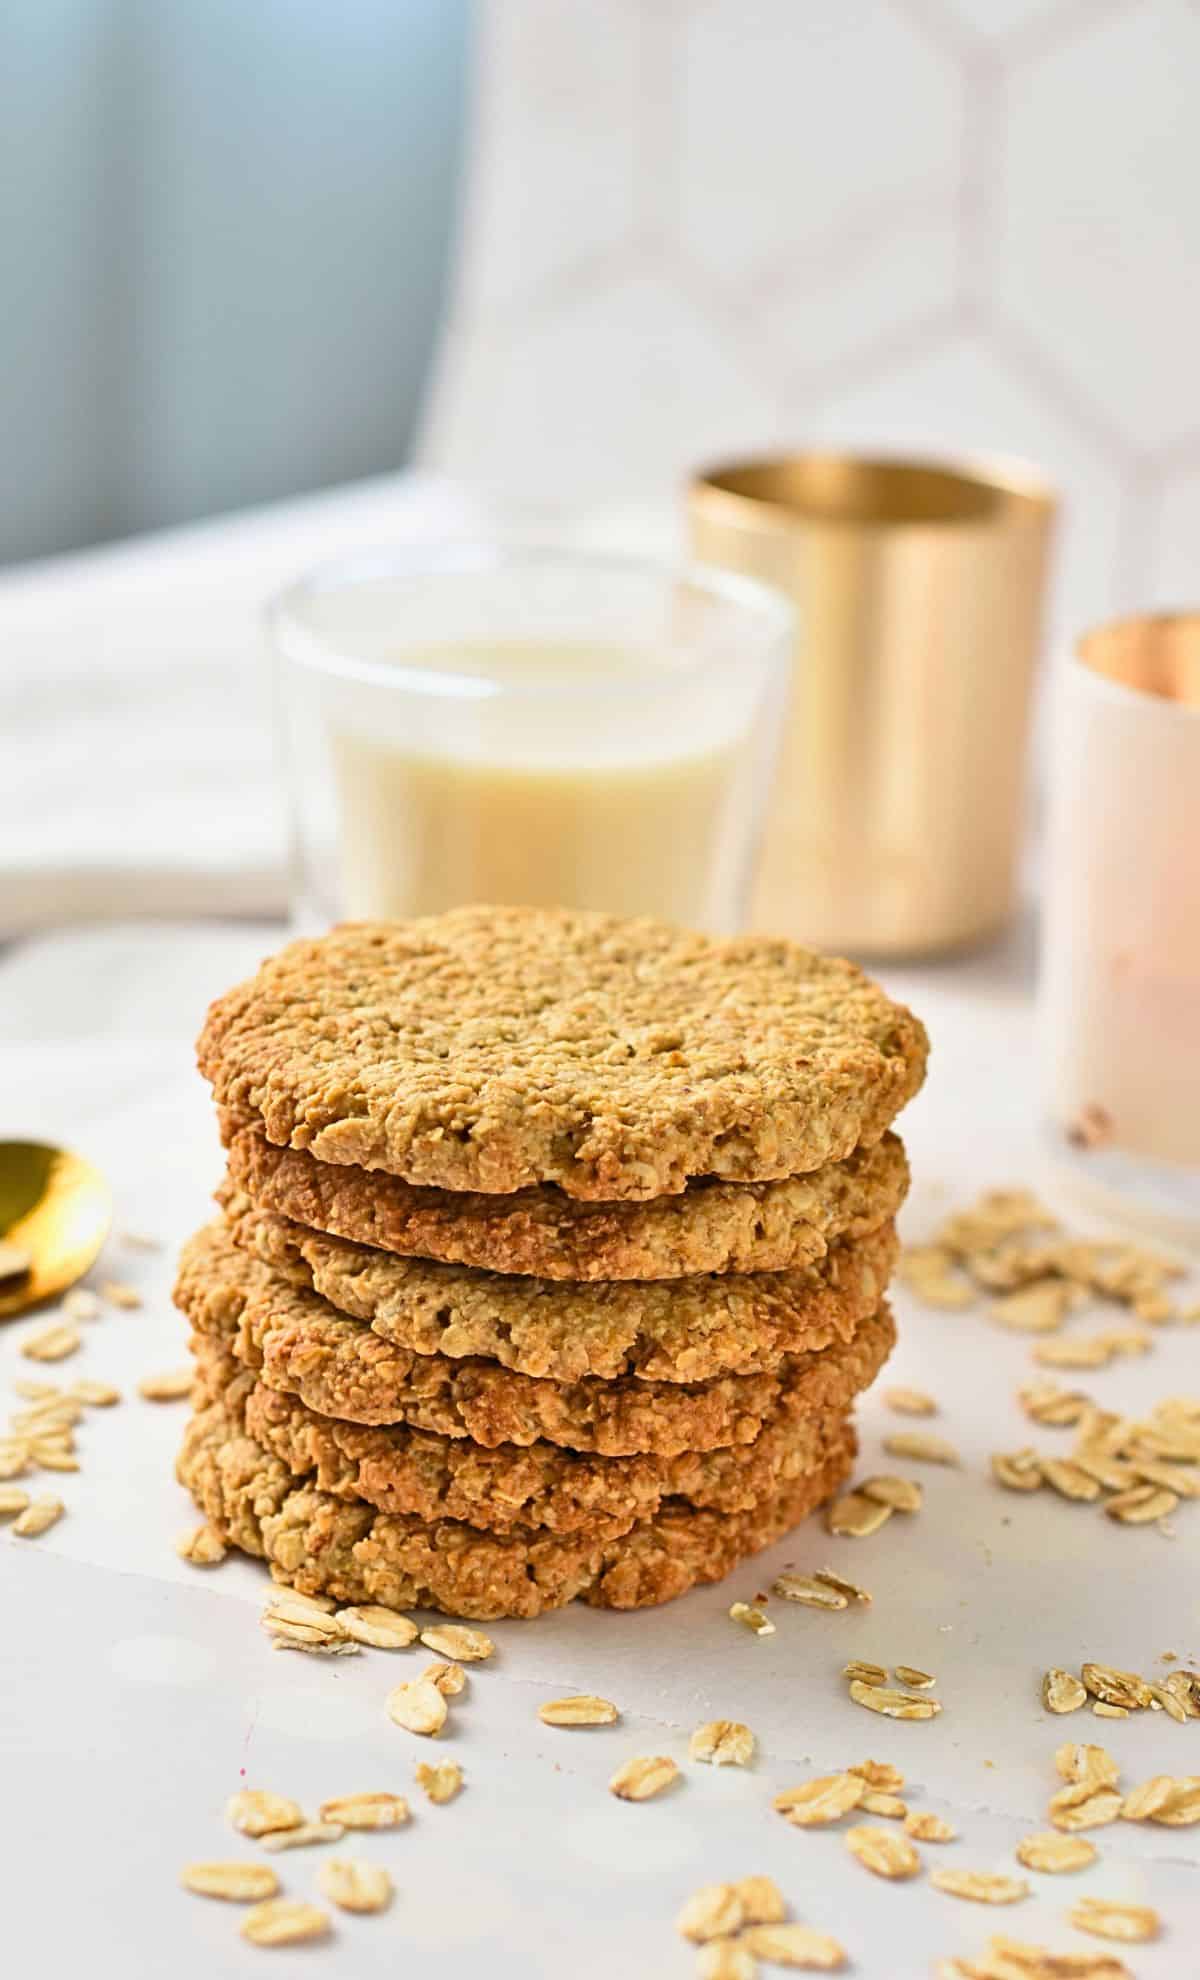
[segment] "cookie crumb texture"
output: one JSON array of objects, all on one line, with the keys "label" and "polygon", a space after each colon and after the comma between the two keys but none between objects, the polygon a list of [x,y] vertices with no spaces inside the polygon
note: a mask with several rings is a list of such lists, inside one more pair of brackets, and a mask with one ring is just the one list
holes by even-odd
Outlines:
[{"label": "cookie crumb texture", "polygon": [[906,1196],[909,1178],[903,1146],[895,1134],[805,1175],[745,1184],[694,1178],[683,1192],[642,1202],[581,1202],[554,1184],[537,1184],[501,1195],[418,1187],[378,1170],[319,1162],[305,1151],[273,1145],[259,1127],[246,1127],[221,1109],[221,1129],[230,1162],[226,1190],[244,1194],[260,1211],[386,1252],[511,1274],[566,1281],[655,1281],[707,1273],[742,1274],[798,1269],[818,1261],[833,1244],[861,1238],[896,1216]]},{"label": "cookie crumb texture", "polygon": [[670,1499],[615,1540],[521,1528],[497,1535],[454,1520],[429,1521],[379,1512],[365,1504],[342,1501],[300,1480],[247,1431],[241,1410],[216,1404],[192,1418],[179,1460],[178,1475],[205,1514],[233,1545],[268,1560],[277,1578],[309,1593],[400,1608],[419,1606],[477,1620],[534,1616],[579,1598],[594,1606],[625,1609],[656,1605],[727,1574],[741,1561],[776,1541],[837,1489],[853,1464],[854,1434],[842,1423],[831,1426],[818,1467],[741,1514],[719,1513]]},{"label": "cookie crumb texture", "polygon": [[383,1338],[419,1354],[487,1358],[520,1373],[562,1381],[635,1375],[647,1380],[684,1383],[726,1373],[755,1373],[775,1367],[786,1356],[849,1340],[882,1301],[898,1250],[891,1222],[851,1244],[838,1241],[816,1265],[784,1272],[737,1275],[714,1274],[654,1282],[575,1283],[496,1274],[424,1260],[396,1258],[259,1211],[235,1196],[225,1198],[226,1228],[239,1249],[271,1270],[275,1283],[318,1295],[337,1311],[366,1323]]},{"label": "cookie crumb texture", "polygon": [[234,1245],[220,1224],[200,1231],[185,1247],[174,1297],[198,1335],[216,1340],[269,1388],[296,1397],[322,1416],[363,1424],[403,1424],[492,1449],[503,1444],[526,1446],[542,1439],[567,1449],[614,1457],[646,1452],[669,1456],[753,1442],[767,1418],[780,1408],[793,1417],[840,1413],[874,1378],[894,1343],[894,1324],[886,1304],[857,1327],[851,1339],[811,1352],[788,1355],[769,1371],[692,1383],[658,1383],[634,1377],[561,1383],[515,1373],[485,1358],[418,1354],[385,1338],[365,1323],[345,1316],[314,1294],[290,1287]]},{"label": "cookie crumb texture", "polygon": [[[722,1512],[748,1512],[824,1463],[830,1436],[848,1429],[846,1415],[794,1418],[781,1406],[769,1417],[752,1443],[698,1453],[604,1457],[568,1451],[545,1441],[486,1450],[471,1443],[401,1426],[371,1428],[323,1417],[295,1399],[271,1390],[212,1343],[198,1344],[197,1405],[238,1414],[248,1433],[297,1478],[337,1498],[433,1522],[450,1517],[497,1533],[521,1526],[601,1538],[618,1536],[671,1499]],[[463,1653],[440,1642],[429,1647],[464,1661]]]},{"label": "cookie crumb texture", "polygon": [[516,908],[470,908],[407,923],[350,923],[319,939],[291,944],[211,1008],[199,1044],[199,1061],[221,1107],[277,1144],[307,1151],[322,1162],[384,1170],[419,1185],[492,1193],[549,1182],[582,1200],[642,1200],[682,1192],[693,1176],[752,1182],[809,1172],[876,1142],[922,1081],[928,1045],[922,1025],[852,965],[779,940],[748,936],[723,943],[654,921]]}]

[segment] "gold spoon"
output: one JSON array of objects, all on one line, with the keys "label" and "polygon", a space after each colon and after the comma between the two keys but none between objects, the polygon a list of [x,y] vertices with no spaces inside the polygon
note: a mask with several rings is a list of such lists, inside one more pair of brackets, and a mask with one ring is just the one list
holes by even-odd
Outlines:
[{"label": "gold spoon", "polygon": [[12,1317],[67,1291],[94,1263],[112,1224],[112,1195],[106,1180],[94,1166],[72,1152],[52,1145],[29,1141],[0,1141],[0,1318]]}]

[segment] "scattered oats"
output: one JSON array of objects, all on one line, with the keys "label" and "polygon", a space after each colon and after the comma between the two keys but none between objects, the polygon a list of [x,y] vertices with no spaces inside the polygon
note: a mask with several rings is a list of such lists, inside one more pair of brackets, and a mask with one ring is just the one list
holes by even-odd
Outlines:
[{"label": "scattered oats", "polygon": [[101,1303],[97,1294],[88,1287],[75,1287],[68,1291],[62,1300],[60,1309],[64,1317],[72,1321],[85,1322],[93,1321],[100,1315]]},{"label": "scattered oats", "polygon": [[390,1874],[384,1867],[359,1859],[340,1858],[323,1861],[317,1872],[317,1885],[323,1896],[343,1910],[354,1913],[376,1913],[386,1908],[391,1900],[394,1888]]},{"label": "scattered oats", "polygon": [[742,1601],[734,1601],[728,1612],[731,1619],[739,1623],[757,1636],[765,1636],[775,1632],[775,1624],[760,1607],[749,1605]]},{"label": "scattered oats", "polygon": [[664,1756],[634,1756],[614,1772],[608,1783],[610,1791],[620,1799],[640,1802],[654,1797],[671,1786],[680,1778],[679,1769],[671,1758]]},{"label": "scattered oats", "polygon": [[494,1654],[495,1644],[483,1631],[463,1625],[450,1623],[431,1627],[419,1632],[422,1644],[439,1656],[461,1664],[486,1660]]},{"label": "scattered oats", "polygon": [[373,1605],[357,1605],[334,1610],[334,1617],[345,1633],[357,1643],[373,1648],[391,1650],[407,1648],[418,1638],[417,1627],[408,1617],[385,1607]]},{"label": "scattered oats", "polygon": [[859,1775],[873,1788],[889,1792],[897,1792],[905,1786],[905,1777],[898,1769],[888,1763],[883,1763],[873,1760],[868,1760],[850,1767],[846,1771]]},{"label": "scattered oats", "polygon": [[897,1266],[897,1275],[924,1304],[949,1310],[958,1310],[973,1304],[976,1294],[971,1283],[954,1268],[950,1253],[940,1245],[910,1247],[902,1253]]},{"label": "scattered oats", "polygon": [[1189,1826],[1200,1822],[1200,1776],[1171,1777],[1169,1792],[1163,1802],[1151,1810],[1149,1819],[1167,1826]]},{"label": "scattered oats", "polygon": [[937,1681],[935,1676],[915,1667],[898,1664],[893,1667],[894,1676],[901,1684],[912,1689],[926,1689],[935,1685]]},{"label": "scattered oats", "polygon": [[859,1862],[875,1874],[890,1880],[908,1879],[920,1873],[922,1859],[910,1840],[895,1832],[858,1824],[847,1830],[844,1838],[846,1846]]},{"label": "scattered oats", "polygon": [[11,1429],[22,1433],[41,1435],[69,1431],[80,1421],[83,1414],[83,1406],[64,1394],[46,1400],[16,1414],[10,1420]]},{"label": "scattered oats", "polygon": [[143,1303],[142,1296],[135,1287],[127,1283],[118,1281],[106,1281],[101,1284],[99,1291],[103,1300],[120,1309],[129,1310],[141,1309]]},{"label": "scattered oats", "polygon": [[1068,1787],[1053,1796],[1049,1805],[1050,1819],[1056,1828],[1065,1831],[1074,1831],[1108,1825],[1121,1815],[1123,1804],[1122,1794],[1113,1787]]},{"label": "scattered oats", "polygon": [[1179,1317],[1172,1302],[1162,1292],[1145,1292],[1136,1297],[1132,1303],[1134,1314],[1140,1320],[1153,1324],[1171,1324]]},{"label": "scattered oats", "polygon": [[1042,1458],[1041,1463],[1042,1476],[1062,1497],[1078,1501],[1093,1501],[1099,1497],[1101,1488],[1095,1479],[1072,1461],[1053,1458]]},{"label": "scattered oats", "polygon": [[844,1772],[814,1778],[782,1792],[774,1798],[773,1807],[795,1826],[825,1826],[838,1820],[863,1801],[866,1785],[861,1775]]},{"label": "scattered oats", "polygon": [[1141,1329],[1108,1329],[1099,1337],[1106,1343],[1112,1355],[1127,1354],[1139,1354],[1148,1352],[1154,1344],[1153,1335]]},{"label": "scattered oats", "polygon": [[1134,1980],[1127,1966],[1113,1957],[1090,1952],[1054,1953],[1042,1947],[996,1936],[990,1940],[988,1951],[978,1960],[942,1960],[936,1970],[937,1980]]},{"label": "scattered oats", "polygon": [[1177,1722],[1186,1724],[1191,1715],[1185,1703],[1174,1690],[1155,1684],[1151,1684],[1152,1706],[1166,1711],[1168,1715]]},{"label": "scattered oats", "polygon": [[1037,1452],[1027,1448],[1022,1451],[992,1451],[992,1477],[1009,1491],[1042,1491],[1042,1461]]},{"label": "scattered oats", "polygon": [[43,1381],[22,1378],[14,1381],[12,1385],[13,1392],[19,1397],[34,1402],[41,1402],[59,1398],[64,1392],[55,1384]]},{"label": "scattered oats", "polygon": [[1073,1453],[1072,1463],[1106,1489],[1113,1492],[1123,1491],[1137,1482],[1137,1475],[1133,1467],[1117,1459],[1093,1452],[1089,1447],[1081,1446]]},{"label": "scattered oats", "polygon": [[618,1708],[612,1702],[594,1695],[580,1694],[546,1702],[539,1707],[538,1716],[547,1726],[574,1727],[587,1727],[615,1724],[619,1717]]},{"label": "scattered oats", "polygon": [[1057,1331],[1062,1325],[1069,1309],[1075,1303],[1076,1289],[1066,1281],[1045,1278],[991,1301],[989,1315],[1007,1329],[1025,1333],[1044,1334]]},{"label": "scattered oats", "polygon": [[705,1943],[712,1940],[731,1936],[739,1931],[744,1921],[744,1912],[741,1899],[735,1887],[728,1883],[713,1883],[700,1888],[684,1904],[676,1917],[676,1928],[680,1935],[694,1943]]},{"label": "scattered oats", "polygon": [[1078,1423],[1093,1406],[1089,1398],[1080,1392],[1063,1390],[1053,1383],[1039,1383],[1022,1387],[1018,1392],[1018,1399],[1026,1413],[1035,1421],[1045,1425],[1068,1426]]},{"label": "scattered oats", "polygon": [[19,1487],[0,1485],[0,1517],[9,1517],[24,1512],[30,1503],[29,1494]]},{"label": "scattered oats", "polygon": [[304,1821],[302,1811],[295,1801],[268,1791],[242,1790],[231,1797],[226,1806],[226,1816],[232,1827],[240,1833],[254,1838],[298,1826]]},{"label": "scattered oats", "polygon": [[463,1784],[462,1768],[455,1761],[446,1761],[434,1766],[420,1762],[415,1769],[415,1779],[433,1805],[444,1805],[456,1797]]},{"label": "scattered oats", "polygon": [[56,1323],[22,1341],[20,1345],[20,1353],[27,1358],[40,1362],[56,1362],[76,1352],[81,1345],[81,1337],[76,1327],[68,1323]]},{"label": "scattered oats", "polygon": [[1200,1497],[1200,1477],[1183,1466],[1144,1458],[1138,1460],[1136,1466],[1125,1467],[1126,1476],[1131,1484],[1136,1476],[1145,1482],[1159,1486],[1182,1497]]},{"label": "scattered oats", "polygon": [[387,1714],[396,1725],[415,1734],[432,1737],[437,1735],[445,1724],[447,1716],[447,1707],[444,1695],[436,1686],[424,1680],[398,1684],[386,1697]]},{"label": "scattered oats", "polygon": [[67,1398],[90,1407],[109,1407],[121,1401],[121,1392],[112,1385],[96,1380],[78,1380],[72,1384],[67,1393]]},{"label": "scattered oats", "polygon": [[131,1251],[145,1253],[156,1253],[163,1249],[162,1241],[156,1237],[135,1230],[127,1229],[120,1232],[120,1241],[123,1246]]},{"label": "scattered oats", "polygon": [[410,1813],[408,1802],[404,1797],[389,1792],[368,1792],[329,1799],[321,1804],[318,1813],[322,1823],[336,1824],[343,1830],[367,1831],[398,1827],[408,1822]]},{"label": "scattered oats", "polygon": [[774,1923],[755,1926],[745,1933],[740,1942],[756,1957],[774,1965],[804,1970],[838,1971],[846,1964],[846,1953],[840,1942],[830,1935],[799,1923]]},{"label": "scattered oats", "polygon": [[193,1893],[235,1902],[261,1901],[276,1894],[279,1888],[277,1875],[270,1866],[254,1862],[236,1861],[191,1862],[181,1872],[181,1885]]},{"label": "scattered oats", "polygon": [[857,1494],[884,1504],[892,1510],[907,1514],[913,1514],[920,1510],[923,1502],[923,1489],[918,1482],[893,1475],[880,1475],[866,1479],[856,1489]]},{"label": "scattered oats", "polygon": [[1149,1684],[1137,1674],[1095,1662],[1084,1662],[1081,1667],[1081,1676],[1084,1686],[1091,1695],[1109,1703],[1145,1709],[1150,1705],[1151,1695]]},{"label": "scattered oats", "polygon": [[17,1536],[23,1538],[37,1537],[49,1530],[64,1515],[65,1507],[62,1501],[52,1496],[31,1501],[15,1520],[11,1530]]},{"label": "scattered oats", "polygon": [[1063,1368],[1096,1368],[1104,1366],[1112,1357],[1112,1351],[1105,1336],[1095,1336],[1051,1341],[1040,1341],[1033,1351],[1033,1358],[1039,1365]]},{"label": "scattered oats", "polygon": [[748,1726],[740,1722],[719,1720],[702,1724],[693,1731],[689,1743],[689,1755],[693,1760],[717,1766],[733,1765],[746,1766],[752,1761],[756,1745],[755,1736]]},{"label": "scattered oats", "polygon": [[1044,1674],[1042,1685],[1042,1701],[1045,1709],[1056,1714],[1066,1714],[1079,1710],[1087,1701],[1087,1692],[1079,1678],[1065,1669],[1053,1667]]},{"label": "scattered oats", "polygon": [[78,1460],[56,1440],[35,1440],[30,1441],[29,1452],[31,1460],[36,1467],[59,1472],[78,1472],[80,1468]]},{"label": "scattered oats", "polygon": [[880,1791],[871,1790],[863,1795],[859,1804],[865,1813],[881,1817],[902,1820],[908,1815],[907,1804],[899,1797]]},{"label": "scattered oats", "polygon": [[1071,1872],[1084,1868],[1097,1859],[1096,1846],[1082,1836],[1071,1836],[1051,1830],[1033,1833],[1021,1839],[1016,1846],[1015,1855],[1025,1868],[1049,1874]]},{"label": "scattered oats", "polygon": [[1163,1680],[1162,1689],[1170,1693],[1182,1705],[1186,1716],[1191,1718],[1200,1717],[1200,1690],[1197,1686],[1194,1673],[1182,1670],[1170,1672]]},{"label": "scattered oats", "polygon": [[462,1665],[438,1661],[428,1666],[420,1674],[420,1681],[432,1684],[446,1697],[456,1696],[462,1693],[467,1683],[467,1673]]},{"label": "scattered oats", "polygon": [[742,1941],[730,1939],[718,1939],[703,1945],[698,1954],[696,1971],[699,1980],[754,1980],[757,1970],[756,1962],[750,1950]]},{"label": "scattered oats", "polygon": [[1091,1707],[1093,1715],[1111,1719],[1126,1719],[1130,1716],[1128,1708],[1096,1700]]},{"label": "scattered oats", "polygon": [[272,1598],[260,1616],[261,1626],[270,1637],[274,1648],[330,1656],[359,1654],[359,1645],[351,1639],[336,1617],[299,1602],[289,1592]]},{"label": "scattered oats", "polygon": [[1124,1819],[1135,1821],[1150,1820],[1171,1801],[1175,1787],[1175,1779],[1170,1776],[1161,1775],[1151,1778],[1129,1792],[1125,1797],[1121,1812]]},{"label": "scattered oats", "polygon": [[285,1898],[274,1898],[256,1906],[247,1914],[242,1926],[242,1935],[253,1943],[265,1946],[296,1944],[325,1936],[331,1928],[328,1915],[315,1905]]},{"label": "scattered oats", "polygon": [[344,1833],[342,1824],[330,1821],[302,1822],[296,1825],[271,1831],[261,1838],[262,1847],[275,1852],[339,1841]]},{"label": "scattered oats", "polygon": [[925,1392],[914,1388],[892,1387],[883,1392],[883,1400],[886,1406],[898,1413],[923,1417],[936,1414],[938,1406],[935,1400]]},{"label": "scattered oats", "polygon": [[838,1593],[845,1595],[850,1600],[865,1605],[870,1605],[872,1598],[869,1592],[828,1568],[814,1570],[814,1579]]},{"label": "scattered oats", "polygon": [[850,1680],[857,1679],[870,1684],[879,1685],[885,1684],[888,1676],[887,1668],[869,1661],[853,1659],[843,1665],[842,1676]]},{"label": "scattered oats", "polygon": [[1103,1746],[1097,1744],[1068,1742],[1058,1746],[1054,1755],[1056,1770],[1061,1778],[1075,1784],[1090,1783],[1094,1785],[1115,1786],[1119,1778],[1119,1770],[1116,1760]]},{"label": "scattered oats", "polygon": [[904,1824],[905,1832],[917,1841],[940,1843],[956,1840],[957,1832],[951,1824],[935,1813],[928,1811],[911,1811],[905,1818]]},{"label": "scattered oats", "polygon": [[781,1599],[831,1611],[844,1610],[848,1606],[849,1596],[823,1583],[819,1578],[785,1572],[774,1579],[770,1591]]},{"label": "scattered oats", "polygon": [[849,1694],[852,1701],[882,1715],[897,1719],[929,1719],[939,1714],[942,1708],[938,1700],[926,1697],[913,1697],[902,1691],[886,1688],[870,1682],[855,1679],[850,1686]]},{"label": "scattered oats", "polygon": [[890,1433],[883,1441],[883,1449],[892,1457],[956,1467],[962,1463],[958,1451],[947,1441],[928,1433],[914,1431]]},{"label": "scattered oats", "polygon": [[194,1565],[207,1566],[220,1563],[226,1556],[226,1545],[223,1537],[215,1527],[207,1523],[202,1523],[179,1535],[175,1542],[175,1551],[180,1558]]},{"label": "scattered oats", "polygon": [[168,1402],[186,1399],[190,1396],[194,1378],[193,1371],[190,1367],[182,1367],[175,1370],[156,1373],[143,1378],[137,1384],[138,1393],[143,1399],[154,1402]]},{"label": "scattered oats", "polygon": [[6,1439],[0,1446],[0,1481],[7,1480],[20,1475],[28,1469],[29,1461],[28,1447],[25,1443]]},{"label": "scattered oats", "polygon": [[856,1491],[834,1501],[829,1507],[826,1515],[828,1530],[833,1534],[844,1537],[867,1537],[880,1529],[892,1515],[893,1508],[890,1503],[873,1500]]},{"label": "scattered oats", "polygon": [[787,1905],[779,1888],[773,1879],[765,1875],[752,1875],[736,1881],[734,1889],[741,1903],[744,1923],[748,1925],[779,1923],[786,1917]]},{"label": "scattered oats", "polygon": [[278,1584],[276,1592],[270,1599],[274,1602],[286,1603],[290,1606],[312,1612],[319,1616],[334,1615],[338,1605],[332,1597],[304,1592],[285,1581],[280,1573],[273,1567],[271,1571],[272,1579]]},{"label": "scattered oats", "polygon": [[1152,1907],[1126,1904],[1094,1897],[1086,1897],[1079,1900],[1067,1915],[1069,1923],[1075,1928],[1103,1938],[1131,1943],[1148,1941],[1157,1937],[1161,1930],[1161,1918]]},{"label": "scattered oats", "polygon": [[1165,1517],[1178,1508],[1179,1498],[1175,1492],[1152,1484],[1145,1484],[1116,1495],[1106,1502],[1104,1509],[1108,1516],[1125,1524],[1146,1524]]},{"label": "scattered oats", "polygon": [[984,1873],[958,1868],[936,1868],[931,1873],[930,1880],[934,1887],[948,1894],[964,1899],[987,1904],[1004,1905],[1016,1902],[1028,1896],[1030,1892],[1028,1881],[1000,1874]]}]

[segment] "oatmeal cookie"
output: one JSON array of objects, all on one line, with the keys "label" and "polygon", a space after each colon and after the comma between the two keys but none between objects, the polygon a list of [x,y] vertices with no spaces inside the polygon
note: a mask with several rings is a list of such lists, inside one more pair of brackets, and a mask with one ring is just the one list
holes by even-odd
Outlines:
[{"label": "oatmeal cookie", "polygon": [[212,1006],[199,1041],[199,1061],[220,1106],[241,1120],[260,1123],[269,1141],[309,1151],[320,1161],[384,1170],[419,1185],[492,1193],[549,1182],[584,1200],[641,1200],[681,1192],[696,1175],[757,1182],[817,1169],[877,1140],[922,1081],[928,1044],[921,1024],[852,965],[780,940],[749,936],[723,942],[648,919],[518,908],[465,908],[410,922],[347,924],[318,939],[294,942]]},{"label": "oatmeal cookie", "polygon": [[899,1249],[893,1224],[850,1243],[838,1243],[814,1266],[786,1272],[745,1275],[709,1275],[641,1284],[627,1281],[582,1284],[489,1274],[465,1267],[398,1257],[333,1237],[255,1209],[235,1194],[225,1200],[227,1228],[235,1242],[292,1286],[316,1292],[338,1311],[368,1323],[378,1335],[419,1354],[490,1358],[517,1372],[569,1382],[592,1376],[609,1379],[628,1374],[664,1382],[695,1382],[716,1374],[757,1372],[775,1366],[785,1355],[851,1339],[859,1323],[879,1308]]},{"label": "oatmeal cookie", "polygon": [[640,1202],[582,1202],[553,1184],[534,1185],[503,1195],[419,1187],[381,1171],[317,1161],[305,1151],[273,1145],[259,1127],[239,1127],[234,1117],[221,1116],[231,1181],[262,1208],[312,1228],[387,1251],[500,1272],[561,1280],[660,1280],[712,1272],[748,1273],[799,1268],[817,1261],[831,1243],[864,1235],[896,1216],[908,1188],[908,1168],[902,1144],[894,1133],[808,1174],[749,1184],[694,1178],[681,1193]]},{"label": "oatmeal cookie", "polygon": [[657,1511],[664,1500],[678,1498],[698,1507],[731,1513],[747,1511],[821,1465],[834,1419],[795,1418],[780,1409],[767,1419],[753,1444],[700,1454],[608,1458],[568,1452],[546,1442],[490,1449],[402,1426],[367,1427],[321,1416],[294,1398],[267,1388],[216,1342],[198,1343],[196,1407],[220,1403],[228,1413],[240,1408],[247,1431],[297,1478],[336,1498],[362,1501],[384,1512],[414,1515],[429,1522],[450,1518],[495,1532],[518,1526],[613,1538]]},{"label": "oatmeal cookie", "polygon": [[844,1343],[786,1357],[770,1373],[725,1376],[698,1383],[655,1383],[635,1377],[562,1383],[518,1374],[479,1358],[420,1355],[383,1339],[366,1324],[339,1313],[317,1295],[287,1285],[259,1261],[238,1250],[220,1223],[207,1226],[184,1248],[174,1297],[197,1334],[217,1337],[269,1387],[298,1397],[319,1414],[365,1424],[400,1423],[490,1447],[546,1440],[565,1448],[615,1456],[649,1453],[665,1456],[751,1443],[777,1406],[795,1416],[839,1413],[873,1380],[894,1342],[894,1327],[886,1303]]},{"label": "oatmeal cookie", "polygon": [[728,1573],[737,1563],[771,1544],[836,1491],[853,1464],[854,1434],[841,1422],[830,1429],[819,1467],[745,1513],[721,1513],[669,1500],[618,1538],[568,1536],[523,1526],[498,1536],[453,1519],[427,1521],[339,1499],[309,1484],[299,1485],[288,1468],[247,1433],[241,1413],[214,1404],[191,1419],[176,1474],[226,1542],[269,1561],[275,1577],[308,1594],[330,1594],[343,1603],[371,1602],[399,1608],[426,1607],[481,1621],[509,1616],[531,1617],[580,1597],[594,1606],[625,1609],[658,1604]]}]

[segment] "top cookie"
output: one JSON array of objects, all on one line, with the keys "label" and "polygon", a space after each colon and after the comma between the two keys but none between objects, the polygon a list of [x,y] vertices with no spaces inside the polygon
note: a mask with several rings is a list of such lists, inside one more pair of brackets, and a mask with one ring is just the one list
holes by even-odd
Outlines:
[{"label": "top cookie", "polygon": [[750,937],[721,942],[647,919],[517,908],[469,908],[406,923],[349,923],[318,939],[293,943],[211,1007],[199,1044],[199,1062],[223,1108],[263,1128],[270,1142],[307,1150],[320,1161],[384,1170],[416,1184],[497,1194],[548,1181],[586,1200],[642,1200],[682,1191],[695,1175],[754,1182],[809,1171],[877,1141],[922,1081],[928,1044],[921,1024],[852,965],[779,940]]}]

